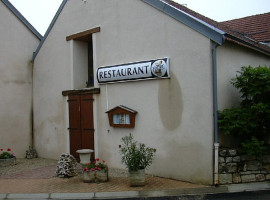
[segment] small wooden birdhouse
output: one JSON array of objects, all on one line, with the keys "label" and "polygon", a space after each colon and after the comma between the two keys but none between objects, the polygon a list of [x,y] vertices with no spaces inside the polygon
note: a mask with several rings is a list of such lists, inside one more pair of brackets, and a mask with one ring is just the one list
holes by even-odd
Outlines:
[{"label": "small wooden birdhouse", "polygon": [[116,106],[116,107],[106,112],[108,115],[110,126],[114,127],[123,128],[131,128],[135,127],[135,116],[137,112],[137,111],[134,110],[129,108],[122,105],[118,106]]}]

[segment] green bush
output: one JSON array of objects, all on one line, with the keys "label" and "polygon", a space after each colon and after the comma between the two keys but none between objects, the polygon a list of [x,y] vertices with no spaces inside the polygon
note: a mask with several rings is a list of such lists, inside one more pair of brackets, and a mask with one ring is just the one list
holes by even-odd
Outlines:
[{"label": "green bush", "polygon": [[153,160],[156,149],[148,147],[146,147],[146,145],[142,143],[137,143],[139,142],[135,141],[132,134],[128,135],[130,136],[126,136],[121,139],[122,145],[119,145],[120,151],[121,156],[122,154],[122,163],[125,164],[129,171],[136,171],[140,169],[145,169],[151,165]]},{"label": "green bush", "polygon": [[232,108],[219,111],[219,129],[226,134],[231,134],[239,137],[242,141],[240,148],[246,153],[256,155],[263,154],[265,151],[264,143],[268,143],[264,140],[269,137],[270,131],[270,68],[260,66],[256,68],[250,67],[242,67],[236,76],[237,77],[230,80],[234,87],[238,89],[241,95],[241,102],[240,107],[236,108]]}]

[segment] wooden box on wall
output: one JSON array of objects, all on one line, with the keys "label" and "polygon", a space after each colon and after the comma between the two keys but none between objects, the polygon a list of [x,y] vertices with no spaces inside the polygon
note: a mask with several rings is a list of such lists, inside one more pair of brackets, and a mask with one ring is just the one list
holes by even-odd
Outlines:
[{"label": "wooden box on wall", "polygon": [[110,126],[114,127],[123,128],[134,128],[135,126],[135,116],[137,112],[134,110],[129,108],[122,105],[118,106],[116,106],[116,107],[106,112],[108,115]]}]

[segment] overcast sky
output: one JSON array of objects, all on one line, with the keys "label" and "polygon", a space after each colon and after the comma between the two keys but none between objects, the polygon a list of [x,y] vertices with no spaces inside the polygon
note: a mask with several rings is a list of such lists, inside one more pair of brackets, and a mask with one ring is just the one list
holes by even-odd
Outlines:
[{"label": "overcast sky", "polygon": [[[213,19],[217,21],[224,21],[243,17],[252,15],[265,13],[270,11],[270,0],[174,0],[181,4],[186,4],[188,8],[189,8],[201,14]],[[23,15],[43,36],[51,21],[60,5],[63,0],[9,0]]]}]

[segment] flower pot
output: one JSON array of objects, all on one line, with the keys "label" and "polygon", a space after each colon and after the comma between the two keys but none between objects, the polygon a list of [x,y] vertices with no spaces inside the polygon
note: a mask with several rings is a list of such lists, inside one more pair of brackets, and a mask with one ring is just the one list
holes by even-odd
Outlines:
[{"label": "flower pot", "polygon": [[87,171],[89,172],[85,171],[83,173],[83,180],[86,184],[87,183],[95,182],[95,178],[96,174],[95,176],[95,171]]},{"label": "flower pot", "polygon": [[145,184],[145,169],[141,169],[137,171],[129,171],[129,180],[130,186],[144,186]]},{"label": "flower pot", "polygon": [[79,154],[80,158],[80,162],[81,164],[85,164],[90,163],[91,153],[94,152],[92,149],[82,149],[75,151]]},{"label": "flower pot", "polygon": [[96,171],[96,181],[99,182],[107,182],[108,180],[108,170],[103,170],[105,169],[98,171]]},{"label": "flower pot", "polygon": [[4,167],[14,165],[16,164],[16,157],[12,157],[14,158],[0,159],[0,167]]}]

